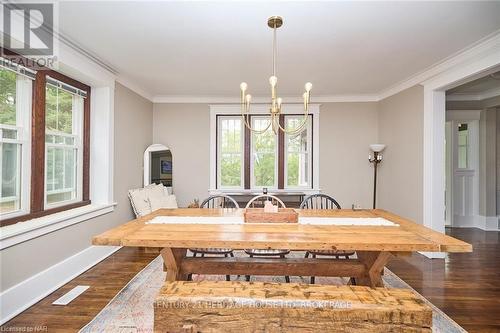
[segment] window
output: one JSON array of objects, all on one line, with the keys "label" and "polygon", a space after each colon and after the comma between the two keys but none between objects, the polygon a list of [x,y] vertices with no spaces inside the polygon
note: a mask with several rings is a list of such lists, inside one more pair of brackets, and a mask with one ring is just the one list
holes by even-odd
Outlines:
[{"label": "window", "polygon": [[24,164],[29,164],[30,156],[29,130],[31,110],[31,81],[29,78],[19,74],[14,70],[6,67],[0,66],[0,170],[1,175],[0,198],[0,213],[6,218],[17,216],[21,214],[25,214],[29,208],[28,191],[28,173],[24,169]]},{"label": "window", "polygon": [[469,139],[468,124],[466,123],[462,123],[458,125],[458,168],[461,169],[467,169],[468,167],[468,144],[469,146],[468,139]]},{"label": "window", "polygon": [[258,131],[264,131],[263,133],[257,132],[252,132],[251,147],[251,188],[257,188],[267,187],[270,188],[277,188],[277,161],[278,157],[277,150],[277,136],[269,125],[269,117],[256,116],[252,116],[251,119],[252,128]]},{"label": "window", "polygon": [[237,116],[228,116],[226,117],[219,117],[218,122],[218,138],[219,142],[218,147],[218,161],[219,169],[218,171],[219,187],[224,188],[238,188],[242,187],[243,169],[243,126],[241,117]]},{"label": "window", "polygon": [[46,83],[46,101],[45,114],[46,118],[45,153],[45,207],[51,207],[81,199],[81,190],[79,190],[81,181],[82,142],[83,98],[64,89],[56,83]]},{"label": "window", "polygon": [[[315,192],[319,182],[318,169],[318,159],[316,155],[319,146],[314,144],[314,137],[318,138],[319,127],[315,120],[319,118],[319,109],[317,105],[313,106],[314,111],[308,115],[306,127],[302,132],[294,135],[280,132],[275,135],[269,124],[268,110],[264,105],[256,107],[257,111],[249,115],[248,120],[255,132],[247,129],[239,112],[239,106],[227,105],[223,106],[211,106],[211,176],[210,181],[211,189],[215,191],[252,189],[259,190],[266,188],[277,190],[284,189]],[[297,110],[298,112],[281,115],[280,124],[288,129],[295,128],[303,122],[302,105],[290,105],[288,109],[292,111]]]},{"label": "window", "polygon": [[[0,58],[0,171],[1,176],[0,193],[0,225],[2,226],[89,204],[90,106],[90,87],[52,70],[35,70],[19,66],[7,58]],[[12,53],[4,49],[4,54]]]},{"label": "window", "polygon": [[[294,187],[301,188],[310,186],[312,157],[311,150],[312,143],[311,130],[311,118],[309,118],[306,128],[300,133],[292,135],[286,134],[285,137],[285,150],[286,166],[285,171],[286,187],[290,188]],[[286,128],[297,128],[303,120],[303,116],[285,116],[285,120]]]}]

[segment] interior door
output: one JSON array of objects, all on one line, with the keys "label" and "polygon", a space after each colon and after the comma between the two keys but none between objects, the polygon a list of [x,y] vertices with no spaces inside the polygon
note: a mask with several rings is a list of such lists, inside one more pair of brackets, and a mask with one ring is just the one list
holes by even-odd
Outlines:
[{"label": "interior door", "polygon": [[453,210],[452,225],[469,226],[473,226],[475,217],[478,213],[479,177],[478,172],[479,146],[479,137],[478,132],[479,124],[478,120],[460,121],[455,120],[451,122],[452,173],[453,179],[451,183],[451,192],[453,196],[451,206]]}]

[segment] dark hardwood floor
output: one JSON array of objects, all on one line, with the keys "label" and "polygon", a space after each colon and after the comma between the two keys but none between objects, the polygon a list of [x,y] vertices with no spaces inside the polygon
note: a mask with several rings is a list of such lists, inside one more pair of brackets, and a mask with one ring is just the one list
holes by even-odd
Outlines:
[{"label": "dark hardwood floor", "polygon": [[[133,248],[123,248],[115,253],[62,287],[8,322],[0,328],[0,332],[31,332],[57,332],[76,332],[94,318],[105,305],[141,270],[159,253],[146,253],[143,249]],[[58,306],[50,304],[77,285],[90,285],[89,289],[66,306]],[[26,331],[18,330],[27,327]]]},{"label": "dark hardwood floor", "polygon": [[[408,257],[395,259],[389,264],[389,268],[458,323],[470,332],[500,332],[500,232],[485,232],[478,229],[449,229],[446,233],[473,244],[475,252],[468,254],[450,254],[445,261],[428,259],[418,254]],[[151,261],[158,254],[146,253],[141,249],[123,248],[111,256],[56,291],[2,326],[0,331],[13,331],[25,328],[47,327],[47,332],[72,332],[77,331],[92,319],[119,291],[131,278]],[[91,285],[88,290],[67,306],[54,306],[50,303],[77,285]]]},{"label": "dark hardwood floor", "polygon": [[401,259],[397,258],[389,263],[388,268],[410,285],[469,332],[500,332],[500,232],[487,232],[473,228],[451,228],[446,230],[447,234],[473,244],[473,252],[462,254],[448,254],[446,260],[430,260],[421,255],[417,254]]}]

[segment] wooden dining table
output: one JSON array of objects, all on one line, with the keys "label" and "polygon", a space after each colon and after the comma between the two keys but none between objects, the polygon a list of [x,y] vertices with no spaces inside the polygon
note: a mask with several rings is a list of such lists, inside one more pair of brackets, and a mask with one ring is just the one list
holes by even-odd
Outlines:
[{"label": "wooden dining table", "polygon": [[[416,251],[435,252],[472,252],[472,245],[430,229],[387,211],[378,209],[370,210],[313,210],[297,210],[300,219],[313,217],[335,219],[340,222],[344,219],[359,218],[361,222],[355,225],[284,223],[223,223],[222,219],[243,217],[244,209],[213,209],[181,208],[179,209],[162,209],[114,228],[94,237],[92,244],[134,247],[149,247],[160,248],[167,274],[167,281],[186,280],[189,274],[238,275],[309,276],[347,277],[354,278],[355,284],[373,287],[383,286],[382,276],[384,267],[395,256],[407,256]],[[228,257],[187,257],[188,248],[228,248],[236,250],[253,249],[287,249],[293,251],[322,250],[335,250],[356,251],[356,258],[348,259],[290,257],[286,258],[262,258],[242,256]],[[222,223],[176,223],[174,217],[195,217],[200,221],[207,218],[213,221],[220,217]],[[367,218],[380,218],[392,222],[392,226],[382,225],[362,224]],[[170,216],[170,220],[174,219],[174,223],[151,223],[156,217]]]}]

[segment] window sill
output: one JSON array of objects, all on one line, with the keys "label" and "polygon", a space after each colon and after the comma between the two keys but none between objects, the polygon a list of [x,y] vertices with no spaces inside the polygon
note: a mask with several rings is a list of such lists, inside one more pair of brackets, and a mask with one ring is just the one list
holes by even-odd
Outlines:
[{"label": "window sill", "polygon": [[[274,189],[268,188],[268,194],[275,195],[296,195],[301,194],[308,195],[320,193],[321,191],[320,189],[302,188],[304,189],[299,188],[279,189]],[[222,194],[231,195],[262,195],[262,188],[258,189],[227,189],[209,189],[209,194],[212,195]]]},{"label": "window sill", "polygon": [[29,240],[66,227],[95,217],[109,213],[113,211],[116,203],[110,204],[93,204],[68,210],[21,222],[6,226],[0,228],[0,250]]}]

